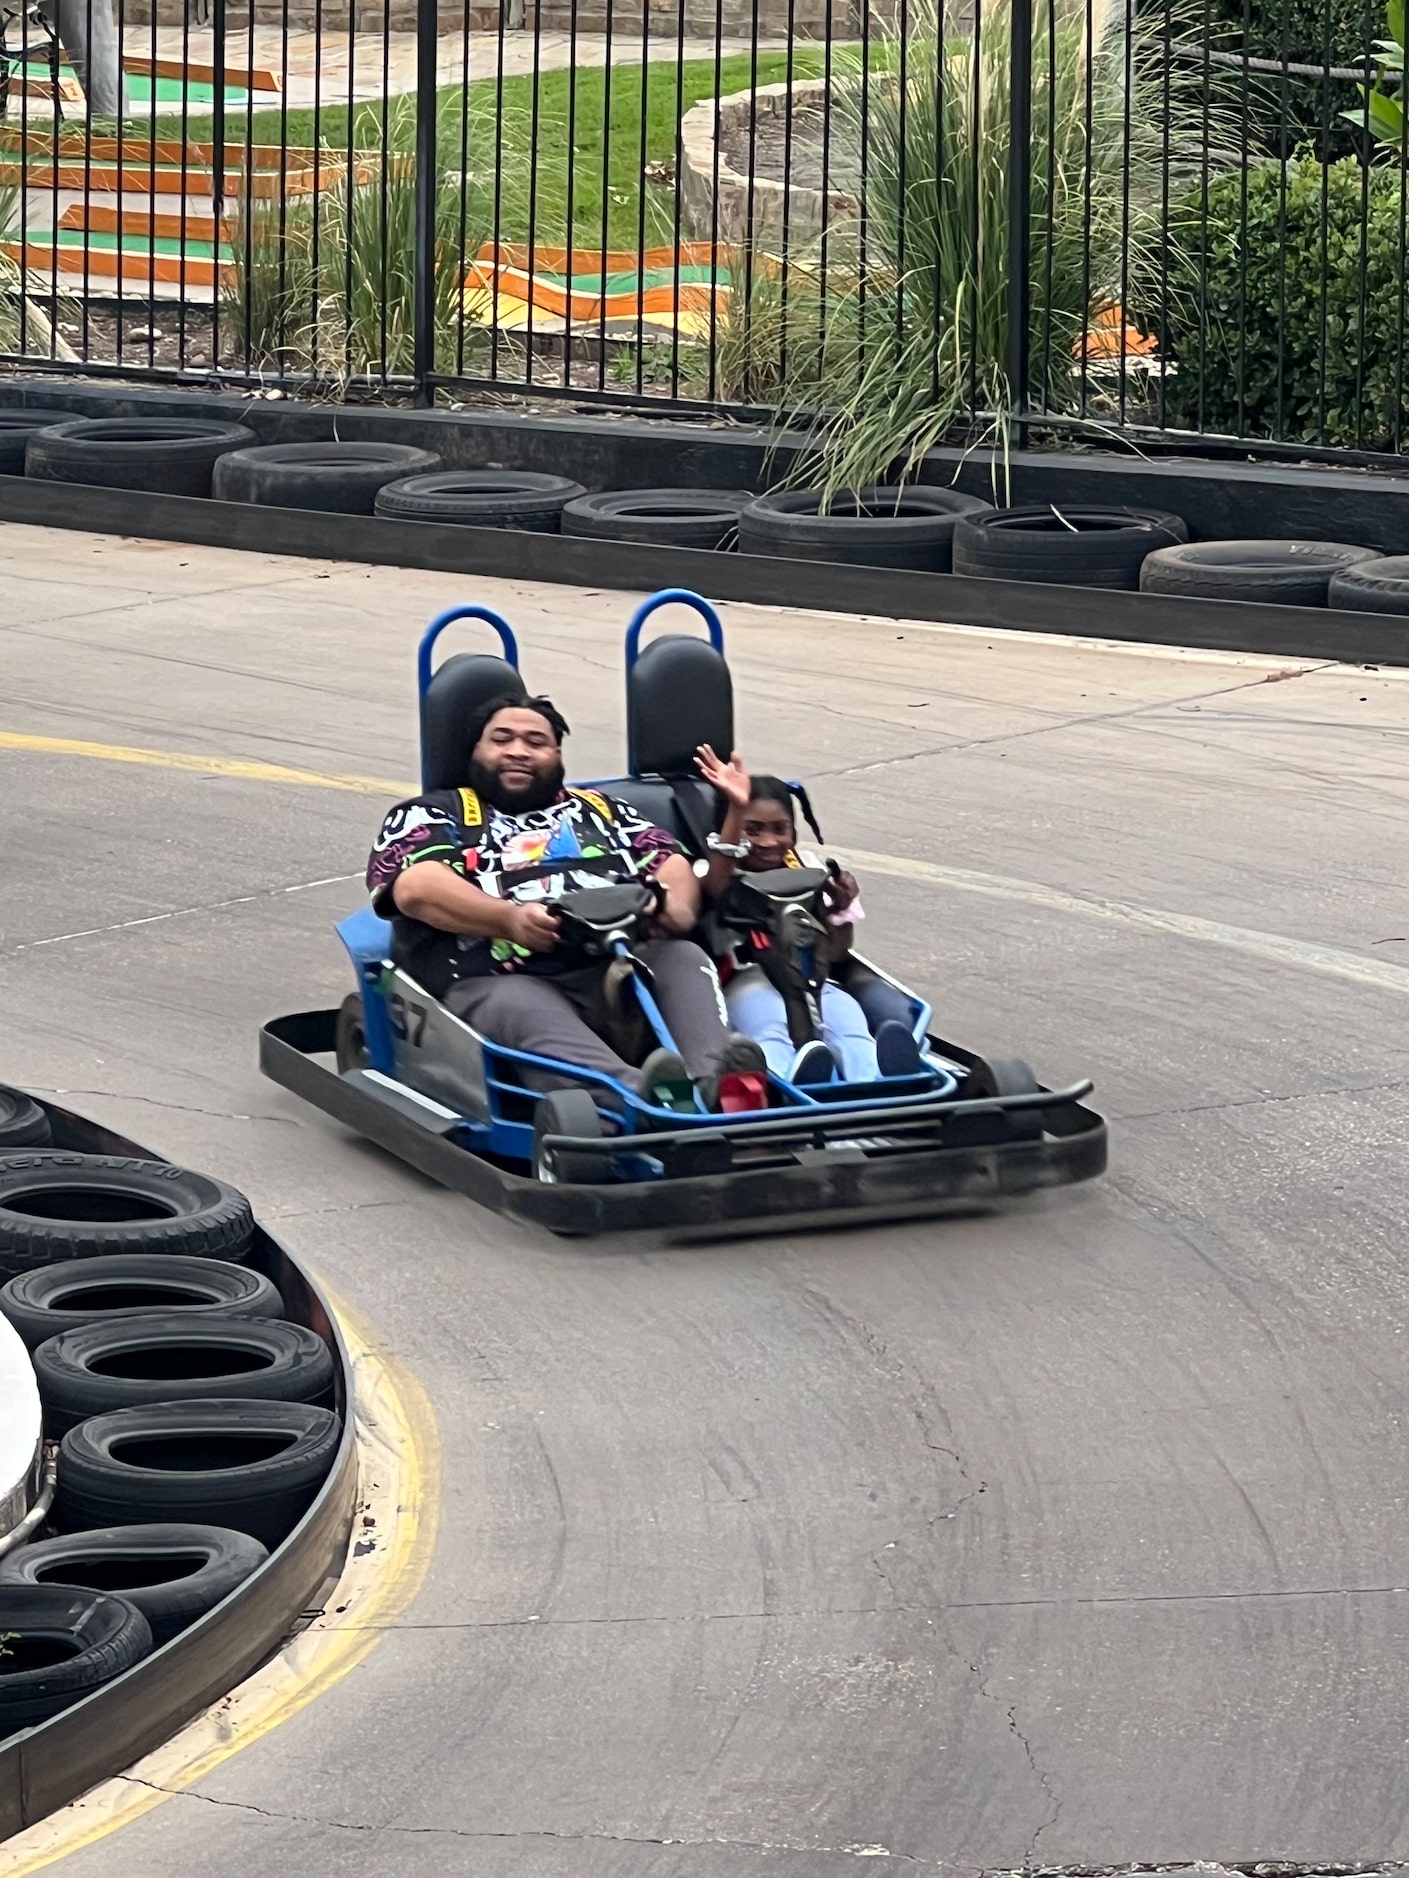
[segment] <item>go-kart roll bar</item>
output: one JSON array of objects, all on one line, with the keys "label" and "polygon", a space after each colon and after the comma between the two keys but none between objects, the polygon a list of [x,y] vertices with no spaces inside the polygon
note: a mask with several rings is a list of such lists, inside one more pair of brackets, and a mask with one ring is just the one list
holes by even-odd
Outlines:
[{"label": "go-kart roll bar", "polygon": [[641,604],[633,615],[627,630],[625,653],[626,669],[628,676],[638,660],[641,632],[648,621],[658,610],[667,605],[678,604],[694,609],[705,623],[710,644],[716,653],[723,655],[724,641],[722,624],[714,607],[699,595],[687,589],[665,589]]},{"label": "go-kart roll bar", "polygon": [[423,635],[418,648],[417,677],[419,699],[424,702],[433,673],[433,650],[440,635],[450,625],[460,620],[471,619],[487,624],[498,634],[505,660],[517,670],[519,662],[516,637],[506,620],[494,610],[482,605],[470,603],[448,609],[434,619]]}]

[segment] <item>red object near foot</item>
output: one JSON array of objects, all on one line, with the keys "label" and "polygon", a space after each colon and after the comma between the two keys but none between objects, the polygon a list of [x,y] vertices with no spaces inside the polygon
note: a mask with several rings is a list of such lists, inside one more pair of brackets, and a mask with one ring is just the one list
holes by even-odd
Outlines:
[{"label": "red object near foot", "polygon": [[764,1109],[767,1105],[767,1077],[765,1072],[757,1071],[726,1072],[719,1081],[719,1113],[734,1113]]}]

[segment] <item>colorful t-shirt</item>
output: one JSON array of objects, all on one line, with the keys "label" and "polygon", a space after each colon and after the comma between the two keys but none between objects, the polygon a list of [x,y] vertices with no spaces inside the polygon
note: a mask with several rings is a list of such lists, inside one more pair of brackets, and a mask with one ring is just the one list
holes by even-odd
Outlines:
[{"label": "colorful t-shirt", "polygon": [[423,861],[441,862],[491,896],[519,903],[550,902],[569,892],[649,877],[679,844],[628,803],[593,790],[568,790],[550,807],[511,814],[481,804],[472,791],[444,789],[398,804],[385,818],[368,862],[367,881],[375,909],[393,923],[393,958],[435,997],[458,978],[517,971],[553,976],[583,964],[583,953],[563,945],[546,954],[533,954],[508,942],[447,933],[398,912],[391,893],[401,870]]}]

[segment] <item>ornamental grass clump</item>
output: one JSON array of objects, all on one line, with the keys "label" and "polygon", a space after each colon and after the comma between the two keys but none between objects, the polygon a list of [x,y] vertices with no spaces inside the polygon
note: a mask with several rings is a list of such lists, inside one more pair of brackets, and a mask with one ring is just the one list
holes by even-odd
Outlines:
[{"label": "ornamental grass clump", "polygon": [[1117,11],[1041,3],[1034,8],[1030,164],[1030,376],[1026,387],[1013,387],[1008,375],[1011,106],[1011,12],[984,12],[981,33],[944,33],[942,0],[913,0],[903,68],[878,78],[844,74],[836,104],[865,158],[866,189],[853,241],[855,288],[833,315],[851,335],[852,375],[820,428],[827,493],[912,476],[928,450],[957,429],[973,442],[1000,437],[1022,391],[1028,409],[1072,414],[1079,403],[1083,340],[1104,310],[1126,308],[1157,324],[1181,230],[1165,212],[1198,173],[1238,160],[1238,123],[1199,62],[1185,58],[1164,14],[1159,35]]}]

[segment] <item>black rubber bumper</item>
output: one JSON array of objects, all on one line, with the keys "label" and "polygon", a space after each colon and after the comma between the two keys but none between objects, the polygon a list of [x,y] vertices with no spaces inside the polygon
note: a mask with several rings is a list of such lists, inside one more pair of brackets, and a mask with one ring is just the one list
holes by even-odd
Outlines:
[{"label": "black rubber bumper", "polygon": [[[563,1234],[651,1231],[691,1237],[720,1236],[820,1222],[875,1221],[932,1214],[1095,1178],[1106,1169],[1107,1139],[1104,1118],[1074,1101],[1057,1097],[1042,1110],[1044,1133],[1036,1139],[914,1149],[883,1155],[833,1147],[796,1163],[633,1183],[545,1184],[486,1160],[347,1080],[316,1058],[332,1053],[336,1013],[325,1009],[273,1019],[260,1033],[260,1068],[266,1076],[437,1181],[498,1213]],[[877,1116],[864,1124],[865,1132],[885,1131],[886,1122]]]}]

